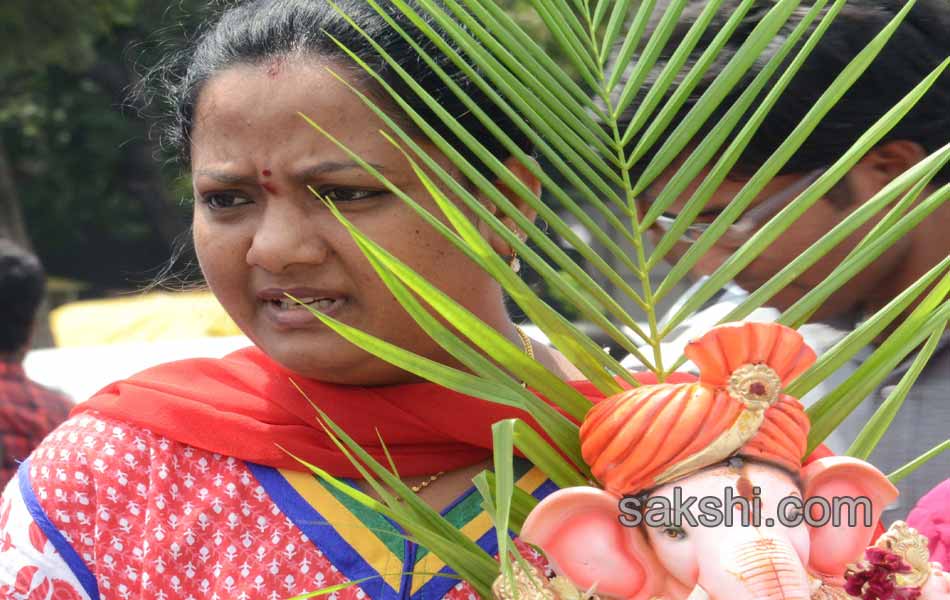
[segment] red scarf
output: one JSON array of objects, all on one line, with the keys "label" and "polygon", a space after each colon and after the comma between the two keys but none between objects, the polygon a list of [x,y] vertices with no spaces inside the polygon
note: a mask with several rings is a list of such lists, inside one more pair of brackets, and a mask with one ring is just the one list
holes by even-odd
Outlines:
[{"label": "red scarf", "polygon": [[[379,387],[344,386],[303,379],[282,368],[254,346],[231,354],[222,359],[192,359],[160,365],[108,386],[73,410],[74,415],[88,410],[147,429],[159,435],[206,450],[273,467],[303,469],[278,446],[340,477],[355,477],[359,473],[322,430],[312,406],[291,383],[291,376],[315,405],[382,464],[388,464],[379,437],[384,441],[401,475],[412,476],[465,467],[488,459],[492,445],[491,425],[502,419],[527,416],[516,409],[460,394],[429,382]],[[590,382],[571,382],[572,386],[595,402],[604,398]],[[645,383],[656,382],[651,374],[639,374],[638,379]]]}]

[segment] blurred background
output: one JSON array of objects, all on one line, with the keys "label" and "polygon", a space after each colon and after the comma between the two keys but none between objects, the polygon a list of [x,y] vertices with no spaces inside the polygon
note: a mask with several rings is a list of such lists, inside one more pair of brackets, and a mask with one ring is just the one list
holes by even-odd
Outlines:
[{"label": "blurred background", "polygon": [[0,139],[0,223],[13,238],[26,239],[51,273],[50,296],[54,304],[65,298],[94,297],[132,289],[148,281],[169,256],[175,240],[187,227],[188,203],[183,200],[187,189],[175,170],[167,166],[149,132],[152,125],[147,116],[126,102],[130,91],[171,40],[180,42],[209,9],[209,2],[195,0],[168,3],[138,0],[94,0],[80,3],[68,0],[33,2],[15,0],[0,7],[4,31],[0,39]]},{"label": "blurred background", "polygon": [[152,0],[45,0],[38,2],[7,0],[0,9],[0,234],[28,247],[42,260],[48,274],[47,298],[37,324],[33,350],[23,363],[30,377],[68,393],[74,400],[83,399],[116,376],[124,376],[167,358],[210,353],[208,343],[231,339],[231,345],[243,345],[234,328],[220,325],[222,314],[202,294],[193,297],[200,314],[185,310],[165,295],[145,299],[132,293],[154,280],[187,232],[190,204],[186,199],[189,186],[163,156],[150,130],[154,125],[147,112],[128,102],[130,92],[164,51],[184,42],[215,4],[198,0],[159,2]]}]

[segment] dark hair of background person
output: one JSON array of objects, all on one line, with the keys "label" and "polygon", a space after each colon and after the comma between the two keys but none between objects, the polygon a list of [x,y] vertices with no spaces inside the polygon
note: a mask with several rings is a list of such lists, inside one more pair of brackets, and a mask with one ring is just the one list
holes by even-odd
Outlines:
[{"label": "dark hair of background person", "polygon": [[0,355],[18,354],[29,344],[35,317],[45,292],[46,278],[44,270],[38,258],[30,252],[6,239],[0,239]]},{"label": "dark hair of background person", "polygon": [[[878,56],[820,123],[780,173],[804,173],[834,163],[858,138],[950,55],[950,4],[945,0],[918,0]],[[763,121],[734,168],[732,175],[751,176],[789,135],[846,66],[905,6],[904,0],[849,0]],[[950,72],[945,71],[921,100],[880,142],[906,140],[919,143],[929,154],[950,141]],[[694,105],[776,1],[762,0],[755,3],[704,77],[691,94],[659,142],[663,141]],[[714,126],[778,50],[814,3],[807,1],[802,4],[696,136],[698,140]],[[678,25],[642,90],[648,90],[704,7],[706,0],[692,0],[686,7]],[[726,0],[685,66],[692,65],[739,4],[738,0]],[[804,42],[806,35],[771,79],[776,81]],[[934,183],[950,182],[950,166],[944,167],[934,179]],[[640,102],[634,102],[622,119],[628,123]],[[741,128],[741,123],[726,140],[728,145]],[[638,166],[644,168],[649,155]],[[759,99],[769,91],[767,84]],[[810,27],[812,32],[820,17]],[[748,114],[758,105],[754,102]]]},{"label": "dark hair of background person", "polygon": [[[246,64],[255,65],[279,58],[296,55],[328,58],[349,66],[351,75],[364,84],[371,97],[382,104],[409,133],[418,134],[408,118],[388,97],[378,84],[349,57],[331,38],[335,38],[367,64],[437,131],[491,180],[490,172],[417,96],[366,38],[325,0],[250,0],[230,6],[198,36],[192,47],[175,54],[151,72],[143,87],[150,99],[165,103],[165,125],[162,130],[165,147],[174,151],[182,166],[187,166],[196,103],[205,84],[216,74],[230,67]],[[364,0],[336,0],[336,5],[398,62],[400,66],[473,136],[482,142],[493,155],[504,161],[509,153],[454,93],[450,91],[434,70],[420,58],[409,42]],[[384,0],[380,4],[391,18],[418,44],[435,59],[437,63],[489,116],[493,122],[510,135],[519,148],[531,152],[531,143],[469,78],[391,3]],[[442,30],[427,16],[426,20],[437,32]]]}]

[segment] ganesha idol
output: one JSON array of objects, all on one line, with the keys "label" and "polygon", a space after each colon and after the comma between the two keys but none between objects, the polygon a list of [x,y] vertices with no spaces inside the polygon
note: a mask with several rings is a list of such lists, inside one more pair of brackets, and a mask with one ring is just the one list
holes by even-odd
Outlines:
[{"label": "ganesha idol", "polygon": [[[600,486],[564,488],[537,504],[523,525],[520,538],[541,550],[557,577],[542,581],[516,566],[517,579],[500,577],[494,589],[499,597],[560,598],[767,600],[807,600],[811,598],[950,599],[950,577],[929,560],[926,540],[900,521],[871,545],[882,510],[897,498],[898,491],[878,469],[859,459],[829,456],[804,464],[809,422],[800,401],[781,392],[784,386],[814,363],[815,355],[795,330],[776,324],[749,323],[720,326],[687,346],[686,354],[700,370],[697,382],[647,385],[618,394],[592,407],[580,429],[583,456]],[[741,515],[719,524],[711,521],[650,524],[648,519],[635,520],[623,507],[674,506],[692,499],[731,497],[748,499],[720,509],[744,512],[757,505],[757,522],[744,522]],[[837,497],[840,522],[820,513],[833,508]],[[795,515],[791,507],[804,507],[806,514]]]}]

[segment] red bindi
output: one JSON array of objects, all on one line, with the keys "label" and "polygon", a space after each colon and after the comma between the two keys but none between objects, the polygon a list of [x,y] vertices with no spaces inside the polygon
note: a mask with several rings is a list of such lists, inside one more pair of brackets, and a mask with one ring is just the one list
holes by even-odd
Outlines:
[{"label": "red bindi", "polygon": [[272,175],[272,171],[269,169],[264,169],[262,172],[262,176],[266,177],[270,177]]}]

